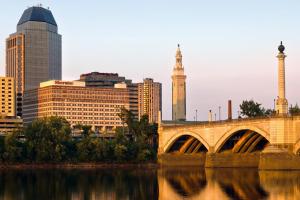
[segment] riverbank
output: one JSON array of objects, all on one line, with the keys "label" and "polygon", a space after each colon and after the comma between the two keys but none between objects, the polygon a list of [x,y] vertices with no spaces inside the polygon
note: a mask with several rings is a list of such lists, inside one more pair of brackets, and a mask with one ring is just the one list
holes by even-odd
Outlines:
[{"label": "riverbank", "polygon": [[114,169],[116,168],[121,169],[130,169],[134,168],[139,169],[155,169],[159,167],[159,164],[154,162],[150,162],[152,163],[1,163],[0,166],[0,170],[7,169],[109,169],[107,168]]}]

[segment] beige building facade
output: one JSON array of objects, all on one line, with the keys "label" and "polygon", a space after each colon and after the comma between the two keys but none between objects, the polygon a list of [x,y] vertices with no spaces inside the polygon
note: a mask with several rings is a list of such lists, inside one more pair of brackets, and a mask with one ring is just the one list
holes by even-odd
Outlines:
[{"label": "beige building facade", "polygon": [[34,119],[49,116],[58,116],[65,117],[70,123],[72,125],[80,124],[85,125],[91,125],[94,130],[101,132],[113,131],[117,127],[123,126],[121,120],[118,116],[122,107],[129,109],[129,91],[125,84],[116,84],[114,88],[91,88],[85,86],[85,82],[79,81],[68,81],[53,80],[41,83],[39,88],[25,91],[24,100],[24,124],[31,123]]},{"label": "beige building facade", "polygon": [[185,79],[186,81],[186,76],[184,73],[184,68],[182,62],[182,56],[181,51],[179,45],[178,46],[176,53],[176,63],[173,69],[172,78],[172,120],[175,121],[185,121],[186,119],[186,84]]},{"label": "beige building facade", "polygon": [[138,83],[138,104],[139,118],[140,120],[143,115],[148,115],[150,124],[151,123],[158,123],[160,119],[159,118],[161,117],[159,113],[161,112],[162,108],[162,87],[161,83],[155,82],[151,78],[147,78],[145,79],[144,79],[143,83]]},{"label": "beige building facade", "polygon": [[14,96],[16,95],[15,90],[15,83],[14,78],[10,77],[0,77],[0,91],[1,95],[0,102],[1,107],[0,108],[1,116],[4,117],[14,117],[16,116],[15,103],[16,105],[15,101],[16,97]]},{"label": "beige building facade", "polygon": [[136,119],[138,118],[138,85],[137,83],[133,83],[131,79],[126,79],[125,77],[121,76],[120,77],[118,73],[108,73],[92,72],[90,73],[82,74],[81,73],[79,81],[84,81],[87,87],[106,88],[114,88],[115,84],[125,83],[129,91],[129,93],[130,99],[129,97],[130,105],[129,110],[131,111]]}]

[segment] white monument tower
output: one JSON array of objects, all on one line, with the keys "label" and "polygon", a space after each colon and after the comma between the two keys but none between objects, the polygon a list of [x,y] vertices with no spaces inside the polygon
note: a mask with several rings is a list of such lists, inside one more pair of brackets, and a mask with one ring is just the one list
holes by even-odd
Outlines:
[{"label": "white monument tower", "polygon": [[276,103],[276,110],[277,114],[282,115],[284,115],[288,113],[288,102],[285,95],[285,59],[286,55],[284,53],[285,48],[281,42],[280,46],[278,48],[279,52],[277,56],[278,60],[278,95]]},{"label": "white monument tower", "polygon": [[186,120],[186,82],[185,84],[186,77],[184,74],[184,69],[182,63],[182,55],[181,53],[179,43],[178,46],[176,53],[176,63],[173,69],[172,78],[172,120],[177,121],[177,120],[184,121]]}]

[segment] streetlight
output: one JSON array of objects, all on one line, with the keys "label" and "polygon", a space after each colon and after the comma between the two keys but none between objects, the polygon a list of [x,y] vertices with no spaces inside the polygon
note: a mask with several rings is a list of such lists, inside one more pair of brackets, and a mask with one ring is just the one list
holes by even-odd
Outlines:
[{"label": "streetlight", "polygon": [[195,117],[197,123],[197,109],[195,110],[196,114],[196,119]]},{"label": "streetlight", "polygon": [[219,121],[221,121],[221,106],[217,107],[219,108]]}]

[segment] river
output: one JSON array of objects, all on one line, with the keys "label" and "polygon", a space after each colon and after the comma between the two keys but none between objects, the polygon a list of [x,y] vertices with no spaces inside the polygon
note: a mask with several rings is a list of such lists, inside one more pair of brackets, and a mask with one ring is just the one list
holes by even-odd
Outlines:
[{"label": "river", "polygon": [[0,170],[0,200],[33,200],[37,199],[46,200],[127,200],[131,199],[136,200],[176,200],[183,199],[190,200],[203,199],[214,200],[231,199],[256,200],[260,199],[273,200],[281,200],[300,199],[300,171],[259,171],[255,169],[211,169],[189,168],[180,169],[176,168],[166,168],[162,169],[127,169],[67,170]]}]

